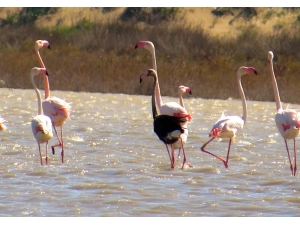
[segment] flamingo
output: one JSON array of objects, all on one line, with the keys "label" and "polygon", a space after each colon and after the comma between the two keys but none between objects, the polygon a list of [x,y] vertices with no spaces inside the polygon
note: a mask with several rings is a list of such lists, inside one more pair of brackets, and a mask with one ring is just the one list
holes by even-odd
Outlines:
[{"label": "flamingo", "polygon": [[[152,99],[152,110],[154,122],[153,123],[154,127],[154,131],[159,138],[166,146],[167,150],[171,163],[171,168],[174,168],[174,144],[179,142],[181,146],[179,147],[183,149],[184,158],[182,166],[182,170],[186,164],[191,167],[193,166],[187,162],[185,153],[183,145],[183,138],[185,137],[184,132],[186,128],[184,127],[188,119],[186,116],[182,116],[158,115],[156,103],[155,93],[156,93],[155,89],[157,85],[158,80],[156,71],[154,69],[150,69],[143,73],[140,77],[140,84],[144,78],[151,75],[154,79]],[[168,145],[172,146],[171,147],[171,155],[169,150]]]},{"label": "flamingo", "polygon": [[37,95],[38,103],[38,115],[33,118],[31,122],[31,126],[33,134],[38,144],[40,159],[41,166],[43,163],[41,151],[40,144],[45,143],[46,143],[46,164],[48,164],[48,142],[53,136],[52,129],[52,125],[51,121],[49,117],[43,114],[43,110],[42,105],[40,92],[35,84],[34,80],[34,76],[41,74],[48,76],[48,74],[45,68],[41,68],[35,67],[31,69],[30,74],[31,81]]},{"label": "flamingo", "polygon": [[[192,92],[191,89],[189,87],[182,85],[181,84],[178,88],[178,93],[180,105],[184,108],[185,108],[183,101],[183,97],[182,97],[184,93],[189,93],[191,96]],[[180,150],[182,149],[179,149],[177,160],[177,162],[180,156]]]},{"label": "flamingo", "polygon": [[[275,117],[275,122],[278,129],[281,135],[284,139],[289,160],[290,164],[290,168],[293,176],[294,175],[295,176],[297,168],[296,161],[296,143],[295,139],[299,134],[300,121],[298,112],[296,110],[290,109],[283,109],[282,106],[276,80],[273,67],[273,58],[274,56],[272,51],[268,51],[268,58],[269,62],[273,88],[277,111]],[[289,152],[287,141],[289,139],[293,139],[294,145],[294,169],[293,167]]]},{"label": "flamingo", "polygon": [[[66,102],[66,101],[56,97],[50,97],[50,90],[48,77],[44,74],[44,83],[45,95],[45,99],[42,103],[44,114],[50,117],[51,119],[53,128],[58,139],[59,143],[52,146],[51,146],[53,155],[55,153],[55,149],[54,148],[58,146],[61,146],[62,150],[61,149],[62,164],[64,161],[64,152],[63,133],[63,129],[62,127],[66,119],[69,118],[71,108],[70,104]],[[48,41],[46,40],[37,40],[35,43],[35,52],[39,61],[39,63],[42,68],[46,68],[40,55],[39,50],[40,48],[44,47],[44,46],[49,48],[50,50],[50,45]],[[61,132],[60,139],[57,132],[57,131],[55,127],[60,127]]]},{"label": "flamingo", "polygon": [[2,118],[0,118],[0,131],[5,131],[7,128],[4,123],[5,122],[7,122]]},{"label": "flamingo", "polygon": [[[188,120],[182,124],[185,129],[184,128],[184,133],[181,138],[181,140],[173,144],[174,148],[179,149],[180,149],[181,145],[181,141],[185,144],[187,140],[188,134],[188,121],[192,121],[192,116],[187,111],[184,107],[175,102],[167,102],[163,103],[160,92],[159,81],[158,83],[158,78],[157,76],[157,81],[155,85],[155,98],[159,111],[161,115],[167,115],[180,117],[185,116]],[[149,41],[140,41],[135,45],[135,49],[138,48],[143,47],[150,51],[152,58],[152,66],[155,71],[156,71],[156,77],[157,75],[157,69],[155,52],[155,48],[153,43]],[[192,167],[192,164],[188,163],[185,164],[191,167]]]},{"label": "flamingo", "polygon": [[[237,75],[238,89],[241,97],[243,109],[243,112],[242,117],[236,116],[227,116],[222,112],[221,116],[214,125],[209,134],[210,140],[205,143],[201,148],[201,152],[202,151],[211,155],[221,160],[224,164],[227,169],[228,167],[228,163],[231,144],[232,140],[235,136],[237,131],[242,129],[245,123],[246,123],[247,115],[247,108],[245,96],[241,83],[241,79],[242,75],[249,74],[257,74],[256,70],[252,67],[247,67],[243,66],[238,69]],[[207,145],[209,143],[217,137],[220,138],[229,138],[229,142],[227,156],[226,161],[222,158],[204,149]]]}]

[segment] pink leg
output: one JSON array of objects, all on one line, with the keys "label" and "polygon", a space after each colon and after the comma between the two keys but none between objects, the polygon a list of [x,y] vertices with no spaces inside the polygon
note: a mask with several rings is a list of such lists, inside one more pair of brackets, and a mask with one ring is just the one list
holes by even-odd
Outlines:
[{"label": "pink leg", "polygon": [[226,168],[227,168],[226,165],[226,161],[222,158],[212,153],[211,153],[204,149],[205,146],[206,148],[206,145],[212,141],[215,137],[213,137],[201,147],[201,151],[202,151],[211,155],[217,158],[223,162]]},{"label": "pink leg", "polygon": [[228,151],[226,161],[226,163],[224,163],[225,167],[228,168],[228,163],[230,150],[232,139],[230,139],[229,142]]},{"label": "pink leg", "polygon": [[297,170],[296,159],[296,141],[294,138],[294,177],[295,175]]},{"label": "pink leg", "polygon": [[173,145],[174,144],[171,144],[171,148],[172,152],[171,151],[172,163],[172,168],[176,167],[175,166],[175,162],[174,151],[175,151]]},{"label": "pink leg", "polygon": [[59,138],[57,131],[54,125],[53,126],[54,130],[59,142],[58,144],[51,146],[52,147],[52,151],[53,155],[55,154],[55,150],[54,148],[58,146],[61,146],[62,148],[61,154],[62,160],[62,164],[64,161],[64,151],[63,136],[63,131],[62,126],[60,126],[61,128],[61,138]]},{"label": "pink leg", "polygon": [[179,139],[181,140],[181,149],[182,147],[184,157],[183,161],[182,170],[186,164],[187,165],[192,168],[193,167],[192,164],[191,165],[188,161],[187,163],[185,152],[184,147],[182,140],[183,139]]},{"label": "pink leg", "polygon": [[180,157],[181,147],[180,147],[178,152],[177,161],[177,163]]},{"label": "pink leg", "polygon": [[48,142],[46,142],[46,155],[45,160],[46,158],[46,164],[48,164]]},{"label": "pink leg", "polygon": [[284,139],[286,147],[286,149],[287,151],[290,164],[290,168],[292,172],[292,175],[294,175],[292,163],[291,161],[289,152],[287,143],[286,139]]},{"label": "pink leg", "polygon": [[171,157],[168,147],[167,143],[166,145],[166,147],[170,160],[171,164],[171,168],[174,168],[174,164]]},{"label": "pink leg", "polygon": [[40,144],[38,142],[39,153],[40,157],[40,161],[41,165],[43,165],[42,154],[41,153]]}]

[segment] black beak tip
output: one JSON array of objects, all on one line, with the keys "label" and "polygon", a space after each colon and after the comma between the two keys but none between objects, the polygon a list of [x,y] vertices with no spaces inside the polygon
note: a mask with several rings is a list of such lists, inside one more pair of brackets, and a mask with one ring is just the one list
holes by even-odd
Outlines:
[{"label": "black beak tip", "polygon": [[135,45],[135,49],[139,48],[137,47],[139,46]]},{"label": "black beak tip", "polygon": [[49,44],[48,49],[51,49]]},{"label": "black beak tip", "polygon": [[189,95],[192,95],[192,91],[188,92],[191,94]]},{"label": "black beak tip", "polygon": [[256,70],[254,71],[256,75],[258,75],[257,71]]},{"label": "black beak tip", "polygon": [[48,72],[46,70],[46,75],[49,76]]},{"label": "black beak tip", "polygon": [[142,83],[142,79],[140,77],[140,83]]}]

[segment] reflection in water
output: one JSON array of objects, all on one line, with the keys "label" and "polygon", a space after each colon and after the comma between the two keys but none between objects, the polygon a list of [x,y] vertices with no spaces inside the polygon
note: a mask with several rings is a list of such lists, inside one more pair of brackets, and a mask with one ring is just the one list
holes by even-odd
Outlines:
[{"label": "reflection in water", "polygon": [[[243,111],[240,100],[225,101],[221,100],[185,99],[185,106],[194,117],[189,126],[189,139],[185,146],[186,154],[194,168],[180,169],[182,159],[171,169],[166,148],[153,132],[150,96],[135,96],[116,94],[82,93],[53,91],[53,96],[67,99],[72,105],[71,119],[64,124],[65,152],[65,164],[61,163],[59,147],[55,155],[49,154],[49,165],[40,166],[37,146],[30,129],[30,121],[36,114],[36,97],[33,90],[15,90],[1,89],[1,107],[0,116],[6,120],[7,130],[0,133],[1,137],[0,147],[1,155],[0,173],[2,181],[0,185],[2,200],[0,204],[0,216],[198,216],[299,216],[300,193],[299,174],[292,178],[284,143],[275,126],[274,117],[276,111],[274,102],[260,102],[248,101],[249,116],[245,128],[234,140],[231,151],[229,169],[225,168],[223,163],[211,156],[202,152],[200,148],[207,140],[211,126],[219,117],[223,111],[238,115]],[[211,151],[226,158],[228,140],[220,140],[209,146]],[[177,101],[177,98],[164,97],[164,101]],[[294,105],[289,108],[300,108],[300,106]],[[57,143],[52,139],[49,144]]]}]

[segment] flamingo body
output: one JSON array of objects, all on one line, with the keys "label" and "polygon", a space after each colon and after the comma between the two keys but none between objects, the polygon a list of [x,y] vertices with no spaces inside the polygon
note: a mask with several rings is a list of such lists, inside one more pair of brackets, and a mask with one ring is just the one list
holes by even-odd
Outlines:
[{"label": "flamingo body", "polygon": [[0,131],[5,131],[7,128],[4,123],[5,122],[7,122],[2,118],[0,118]]},{"label": "flamingo body", "polygon": [[52,122],[54,126],[62,126],[66,120],[69,116],[71,107],[69,103],[66,102],[66,101],[56,97],[49,97],[42,102],[42,106],[44,111],[44,114],[50,117]]},{"label": "flamingo body", "polygon": [[244,123],[244,121],[238,116],[222,116],[214,125],[209,134],[209,137],[228,138],[234,138],[236,134],[237,131],[243,129]]},{"label": "flamingo body", "polygon": [[300,124],[299,113],[298,115],[297,111],[291,109],[281,110],[283,109],[279,110],[278,111],[275,116],[275,122],[279,132],[284,139],[292,139],[296,138],[299,134],[299,130]]},{"label": "flamingo body", "polygon": [[49,117],[44,115],[38,115],[34,117],[31,122],[31,126],[33,134],[37,142],[41,144],[42,143],[48,142],[53,136],[52,129],[52,125],[51,121]]},{"label": "flamingo body", "polygon": [[158,137],[163,143],[168,144],[173,144],[177,142],[181,137],[181,136],[184,132],[184,130],[182,126],[181,125],[182,122],[185,122],[185,119],[166,115],[159,115],[153,120],[154,131]]}]

